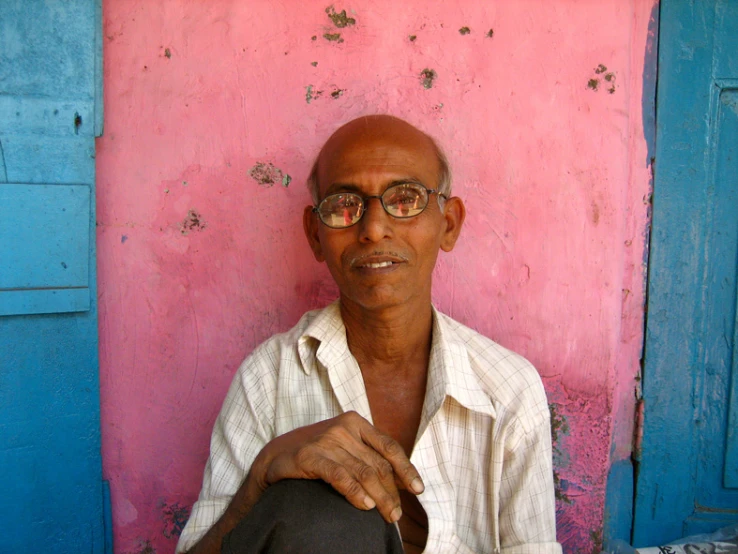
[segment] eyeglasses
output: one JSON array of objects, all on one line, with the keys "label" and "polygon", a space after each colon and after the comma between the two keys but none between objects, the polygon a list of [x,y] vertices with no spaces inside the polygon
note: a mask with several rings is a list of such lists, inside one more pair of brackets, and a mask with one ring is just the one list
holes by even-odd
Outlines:
[{"label": "eyeglasses", "polygon": [[364,196],[354,193],[345,192],[328,195],[319,203],[317,207],[313,207],[313,212],[317,213],[322,223],[331,228],[340,229],[349,227],[359,222],[365,212],[368,200],[375,198],[379,199],[384,210],[393,217],[402,219],[414,217],[422,213],[428,205],[430,195],[436,193],[445,200],[445,195],[441,194],[435,189],[427,189],[423,184],[412,182],[401,182],[390,186],[380,195]]}]

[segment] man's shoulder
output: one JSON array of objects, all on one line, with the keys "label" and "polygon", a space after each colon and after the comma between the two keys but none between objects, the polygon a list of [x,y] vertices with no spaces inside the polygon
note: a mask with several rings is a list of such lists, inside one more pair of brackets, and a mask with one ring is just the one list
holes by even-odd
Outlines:
[{"label": "man's shoulder", "polygon": [[448,341],[465,351],[471,370],[477,378],[481,389],[492,401],[498,411],[501,409],[516,412],[520,410],[537,412],[547,408],[547,402],[541,378],[534,365],[523,356],[501,345],[488,337],[442,313],[437,312]]}]

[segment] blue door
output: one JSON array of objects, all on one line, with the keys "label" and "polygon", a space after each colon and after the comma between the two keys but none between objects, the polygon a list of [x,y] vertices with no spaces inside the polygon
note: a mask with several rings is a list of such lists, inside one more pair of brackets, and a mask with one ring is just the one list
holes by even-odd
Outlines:
[{"label": "blue door", "polygon": [[654,545],[694,533],[708,532],[738,520],[738,353],[735,349],[738,330],[736,322],[738,247],[738,3],[734,0],[662,0],[660,17],[656,152],[646,340],[643,380],[644,432],[637,474],[633,540],[635,546]]},{"label": "blue door", "polygon": [[95,226],[94,222],[95,138],[101,131],[101,17],[99,0],[3,0],[0,4],[0,474],[3,486],[0,495],[0,553],[102,553],[107,549],[103,521],[104,491],[101,466],[95,270]]}]

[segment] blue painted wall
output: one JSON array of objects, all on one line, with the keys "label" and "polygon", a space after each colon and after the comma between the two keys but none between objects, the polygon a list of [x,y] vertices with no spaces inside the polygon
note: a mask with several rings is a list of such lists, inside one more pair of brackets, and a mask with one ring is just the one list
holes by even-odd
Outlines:
[{"label": "blue painted wall", "polygon": [[0,219],[0,473],[3,485],[0,497],[0,520],[3,530],[0,552],[98,553],[106,550],[103,522],[103,489],[100,447],[100,415],[97,348],[97,314],[95,266],[95,137],[102,131],[100,2],[93,0],[42,1],[38,0],[5,0],[0,3],[0,207],[3,215]]},{"label": "blue painted wall", "polygon": [[731,480],[730,475],[738,475],[738,366],[736,312],[738,297],[738,146],[738,4],[733,0],[662,0],[660,16],[657,134],[647,321],[643,381],[644,423],[635,496],[633,542],[637,547],[660,544],[688,535],[709,532],[738,521],[738,479]]}]

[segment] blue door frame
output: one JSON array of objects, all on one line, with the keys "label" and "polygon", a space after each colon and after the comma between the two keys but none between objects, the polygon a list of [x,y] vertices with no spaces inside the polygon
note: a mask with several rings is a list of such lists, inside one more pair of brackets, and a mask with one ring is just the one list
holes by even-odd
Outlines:
[{"label": "blue door frame", "polygon": [[733,0],[663,0],[660,7],[656,152],[643,383],[644,426],[642,444],[637,461],[632,543],[636,546],[651,546],[696,533],[708,532],[738,520],[738,376],[736,372],[736,294],[738,258],[738,3]]},{"label": "blue door frame", "polygon": [[104,526],[106,487],[102,480],[98,359],[95,242],[95,139],[102,131],[102,101],[101,0],[4,0],[0,5],[0,210],[0,458],[3,487],[0,497],[1,551],[17,553],[53,552],[75,554],[112,552],[112,541]]}]

